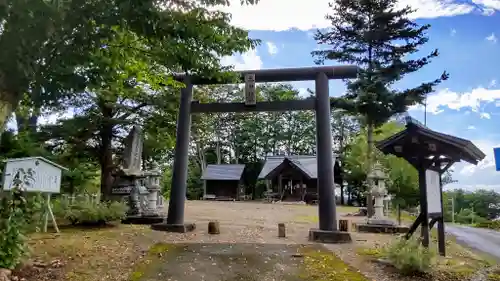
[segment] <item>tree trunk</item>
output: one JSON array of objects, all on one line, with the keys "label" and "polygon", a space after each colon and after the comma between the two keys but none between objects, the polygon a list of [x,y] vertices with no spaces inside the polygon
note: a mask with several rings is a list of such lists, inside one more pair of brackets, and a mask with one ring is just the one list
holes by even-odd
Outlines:
[{"label": "tree trunk", "polygon": [[38,114],[34,113],[29,113],[29,115],[26,119],[26,117],[16,113],[16,117],[17,129],[18,132],[23,132],[36,133],[39,116]]},{"label": "tree trunk", "polygon": [[108,199],[111,194],[112,183],[113,181],[112,175],[114,164],[113,166],[112,149],[112,141],[113,133],[112,135],[113,126],[109,124],[104,124],[100,130],[101,143],[100,150],[101,181],[101,195],[104,200]]},{"label": "tree trunk", "polygon": [[340,196],[341,196],[340,200],[340,204],[343,205],[344,205],[345,201],[344,203],[344,186],[342,182],[340,185]]},{"label": "tree trunk", "polygon": [[0,143],[1,141],[1,136],[4,131],[6,127],[7,122],[14,109],[14,108],[11,102],[9,102],[4,99],[3,98],[2,94],[0,94]]},{"label": "tree trunk", "polygon": [[[368,121],[367,130],[367,166],[368,164],[367,175],[371,172],[373,164],[373,126],[370,121],[369,123]],[[373,201],[373,197],[371,193],[371,188],[372,184],[369,180],[367,183],[367,187],[366,202],[368,218],[372,217],[374,213]]]}]

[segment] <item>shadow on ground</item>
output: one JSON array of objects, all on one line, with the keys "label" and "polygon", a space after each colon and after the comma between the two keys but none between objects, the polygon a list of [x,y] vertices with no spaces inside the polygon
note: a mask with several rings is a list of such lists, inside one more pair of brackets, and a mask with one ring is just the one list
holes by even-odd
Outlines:
[{"label": "shadow on ground", "polygon": [[[363,276],[349,268],[339,259],[319,245],[306,245],[248,244],[196,244],[157,244],[152,247],[142,263],[137,266],[130,277],[130,281],[151,281],[168,280],[197,281],[201,280],[210,281],[256,281],[279,280],[285,281],[316,280],[323,278],[327,280],[366,280]],[[339,278],[330,278],[332,274]],[[318,266],[325,271],[318,270]]]}]

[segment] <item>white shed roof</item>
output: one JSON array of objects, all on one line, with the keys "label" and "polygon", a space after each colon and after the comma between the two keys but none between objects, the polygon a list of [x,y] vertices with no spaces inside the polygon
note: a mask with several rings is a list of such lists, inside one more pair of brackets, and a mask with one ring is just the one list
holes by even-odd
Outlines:
[{"label": "white shed roof", "polygon": [[64,170],[68,170],[68,169],[56,163],[45,158],[40,156],[35,156],[37,157],[32,157],[14,158],[5,160],[4,162],[16,162],[30,160],[40,160],[45,162],[51,165],[61,169]]}]

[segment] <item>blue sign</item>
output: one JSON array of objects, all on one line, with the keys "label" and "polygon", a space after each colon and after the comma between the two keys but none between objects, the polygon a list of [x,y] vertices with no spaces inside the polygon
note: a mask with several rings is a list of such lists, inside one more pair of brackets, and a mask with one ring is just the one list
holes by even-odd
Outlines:
[{"label": "blue sign", "polygon": [[494,155],[495,161],[496,171],[500,171],[500,147],[492,149],[494,150]]}]

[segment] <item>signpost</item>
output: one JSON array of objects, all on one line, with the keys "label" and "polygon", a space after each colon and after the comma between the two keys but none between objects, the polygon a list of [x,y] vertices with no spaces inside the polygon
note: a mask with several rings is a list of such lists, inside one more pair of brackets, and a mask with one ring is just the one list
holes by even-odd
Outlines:
[{"label": "signpost", "polygon": [[255,78],[255,74],[245,74],[245,105],[250,106],[255,106],[256,104],[256,97]]},{"label": "signpost", "polygon": [[65,168],[42,157],[30,157],[26,158],[7,159],[3,175],[3,190],[11,190],[17,186],[27,192],[37,192],[44,193],[47,195],[42,217],[44,218],[43,231],[47,233],[47,228],[49,216],[50,216],[53,226],[58,233],[59,231],[50,203],[51,194],[55,194],[60,193],[60,187],[62,172]]},{"label": "signpost", "polygon": [[495,163],[496,171],[500,171],[500,147],[493,149],[494,153]]}]

